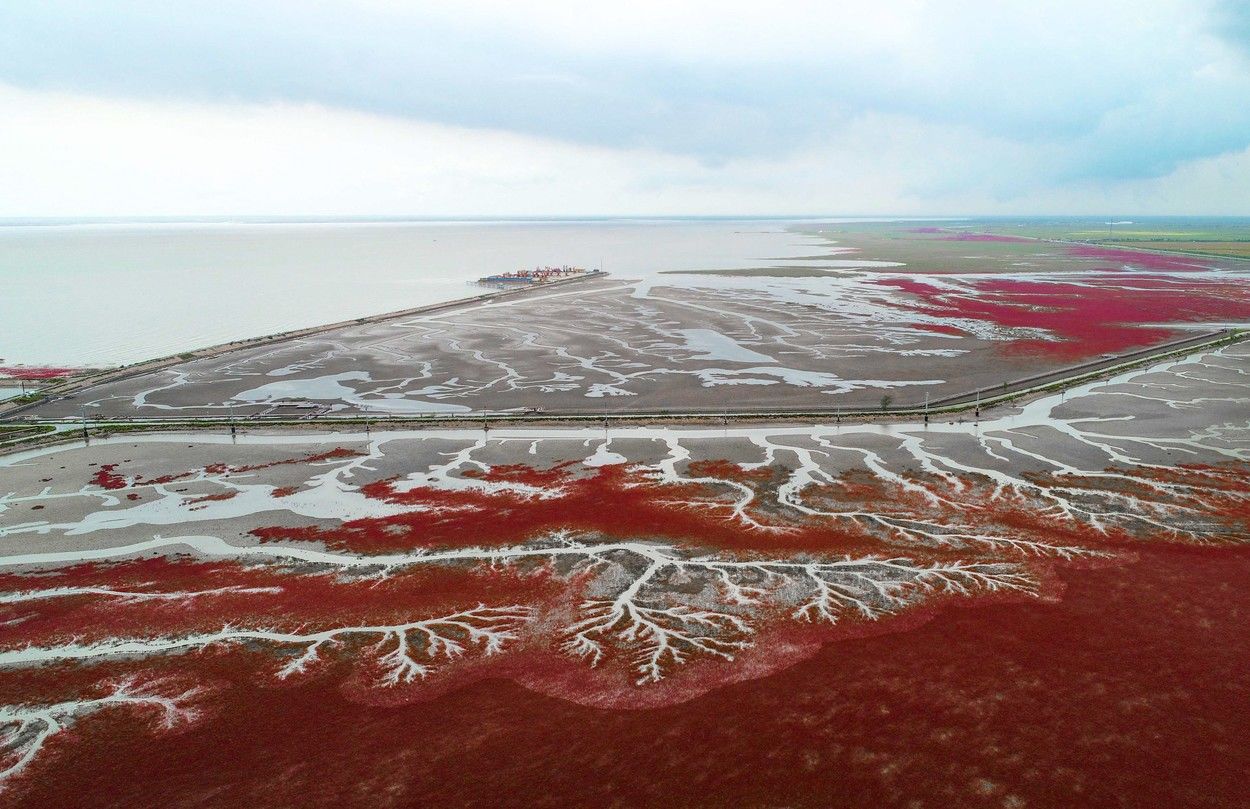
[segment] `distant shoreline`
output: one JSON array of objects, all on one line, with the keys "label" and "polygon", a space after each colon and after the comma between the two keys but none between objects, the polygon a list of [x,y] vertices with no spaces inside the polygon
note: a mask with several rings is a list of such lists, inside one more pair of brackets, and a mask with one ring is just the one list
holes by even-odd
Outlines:
[{"label": "distant shoreline", "polygon": [[0,217],[0,227],[49,227],[157,225],[210,225],[233,226],[264,225],[414,225],[544,224],[573,224],[581,222],[596,224],[616,222],[642,224],[660,222],[688,223],[693,222],[760,222],[831,223],[949,222],[968,221],[969,217],[890,217],[870,216],[768,215],[746,216],[733,215],[681,216],[646,215],[622,215],[618,216],[558,216],[544,217],[522,216],[480,217],[465,216],[445,217],[298,217],[225,216],[219,217]]}]

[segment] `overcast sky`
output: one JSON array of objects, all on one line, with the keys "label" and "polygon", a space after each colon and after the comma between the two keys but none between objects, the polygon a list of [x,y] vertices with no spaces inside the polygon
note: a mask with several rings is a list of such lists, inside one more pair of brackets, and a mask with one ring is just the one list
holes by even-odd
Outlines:
[{"label": "overcast sky", "polygon": [[952,213],[1250,214],[1250,1],[1140,0],[770,2],[453,2],[408,3],[395,0],[106,2],[8,0],[0,4],[0,216],[277,215],[944,214]]}]

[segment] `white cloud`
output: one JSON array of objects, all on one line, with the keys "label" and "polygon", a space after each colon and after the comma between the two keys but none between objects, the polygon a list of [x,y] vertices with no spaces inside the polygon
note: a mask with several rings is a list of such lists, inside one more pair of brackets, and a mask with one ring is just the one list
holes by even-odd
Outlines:
[{"label": "white cloud", "polygon": [[299,213],[309,214],[570,212],[609,205],[614,197],[630,193],[633,164],[680,170],[684,161],[652,154],[634,154],[510,134],[419,123],[311,105],[224,105],[142,102],[0,88],[0,183],[5,187],[0,213],[10,216],[62,215]]},{"label": "white cloud", "polygon": [[913,117],[872,113],[856,116],[818,142],[780,157],[729,160],[715,165],[656,151],[590,146],[498,131],[452,127],[307,104],[202,104],[126,100],[0,87],[0,216],[250,215],[461,215],[986,213],[993,212],[1250,213],[1250,150],[1188,163],[1163,178],[1107,183],[1050,184],[1046,176],[1062,150],[1049,142],[1030,143],[986,135],[968,127],[927,123]]},{"label": "white cloud", "polygon": [[1034,213],[1148,214],[1209,216],[1250,215],[1250,148],[1186,162],[1164,176],[1155,178],[1127,180],[1114,184],[1085,182],[1044,189],[1029,197],[1029,205],[1019,200],[1001,209],[1005,212]]},{"label": "white cloud", "polygon": [[[634,56],[647,55],[711,64],[769,61],[825,61],[903,51],[922,42],[926,8],[934,5],[921,0],[880,0],[870,3],[835,3],[819,0],[788,0],[777,5],[727,0],[636,0],[626,3],[543,0],[518,4],[504,0],[448,0],[420,7],[420,14],[434,16],[468,27],[508,29],[543,38],[548,46],[569,50]],[[365,1],[364,5],[385,8],[400,14],[413,7],[408,3]]]},{"label": "white cloud", "polygon": [[[789,207],[798,198],[841,208],[897,186],[896,198],[1004,200],[1090,179],[1101,192],[1133,178],[1159,177],[1195,158],[1216,156],[1250,146],[1250,62],[1212,0],[1020,0],[877,0],[855,4],[789,0],[765,4],[727,0],[634,0],[627,2],[463,0],[417,3],[394,0],[270,0],[195,0],[160,5],[140,0],[17,0],[0,6],[0,81],[25,89],[69,91],[82,110],[88,97],[143,100],[122,139],[151,140],[140,130],[196,116],[221,136],[200,153],[224,150],[246,118],[267,130],[297,132],[310,144],[270,158],[258,173],[312,159],[314,146],[348,163],[402,140],[420,144],[450,132],[454,146],[507,186],[506,169],[530,159],[586,167],[607,192],[585,199],[596,206],[624,201],[686,207],[732,197],[739,177],[786,176],[790,165],[819,166],[811,184],[805,174],[775,196]],[[691,196],[638,200],[606,179],[615,176],[658,192],[658,177],[676,177]],[[881,171],[876,184],[848,189],[837,181],[868,166]],[[76,119],[87,129],[122,131],[100,110]],[[319,124],[333,129],[335,144],[304,132]],[[512,133],[534,151],[501,145],[504,131]],[[532,183],[530,198],[550,207],[543,188]],[[504,169],[494,170],[493,155],[510,150]],[[46,97],[24,99],[46,115]],[[476,204],[476,192],[443,199]],[[761,208],[764,199],[736,201],[736,207]],[[399,199],[424,211],[426,197]],[[196,101],[217,106],[178,107],[170,101]],[[329,123],[317,124],[310,109],[322,109]],[[328,167],[310,172],[331,180]],[[349,110],[380,116],[349,118]],[[375,193],[389,194],[383,177]]]}]

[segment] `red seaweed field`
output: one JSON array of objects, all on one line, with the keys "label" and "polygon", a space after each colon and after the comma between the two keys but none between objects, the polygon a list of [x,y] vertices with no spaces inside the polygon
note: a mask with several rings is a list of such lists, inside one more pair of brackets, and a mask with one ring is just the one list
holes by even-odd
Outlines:
[{"label": "red seaweed field", "polygon": [[[913,302],[899,301],[896,305],[942,321],[941,328],[957,328],[960,322],[979,322],[1021,332],[1002,341],[1001,352],[1076,360],[1153,345],[1179,335],[1180,331],[1169,324],[1240,321],[1250,320],[1250,291],[1240,279],[1188,278],[1182,282],[1171,276],[1143,274],[1127,277],[1106,273],[1085,275],[1075,281],[1051,277],[962,279],[958,282],[929,280],[922,277],[879,280],[878,284],[909,293]],[[933,331],[934,325],[921,323],[916,328]]]},{"label": "red seaweed field", "polygon": [[[1250,609],[1250,554],[1244,551],[1166,548],[1139,552],[1129,567],[1069,569],[1060,576],[1063,598],[1044,602],[944,607],[933,619],[892,632],[818,647],[807,659],[771,676],[725,686],[689,701],[642,711],[594,709],[495,678],[480,679],[426,700],[379,704],[363,701],[328,676],[279,686],[266,677],[255,655],[227,647],[193,661],[194,681],[181,680],[188,661],[156,667],[170,694],[198,684],[196,721],[153,734],[159,715],[101,715],[61,740],[12,801],[20,806],[601,806],[605,805],[890,806],[1245,806],[1250,753],[1241,736],[1250,715],[1250,641],[1243,626]],[[100,671],[61,677],[62,688],[99,688]],[[30,686],[6,676],[6,691]]]},{"label": "red seaweed field", "polygon": [[0,380],[6,379],[29,380],[46,380],[69,376],[80,373],[81,369],[57,367],[27,366],[0,366]]},{"label": "red seaweed field", "polygon": [[[660,474],[647,467],[513,464],[462,469],[456,484],[385,477],[358,487],[362,498],[389,513],[333,524],[286,521],[253,529],[259,553],[170,539],[165,555],[83,561],[0,575],[0,719],[6,734],[3,802],[16,806],[297,805],[306,806],[585,805],[1022,806],[1239,805],[1248,753],[1239,740],[1248,700],[1250,556],[1240,545],[1250,533],[1250,481],[1242,464],[1112,468],[1082,476],[1027,474],[1009,492],[973,475],[958,483],[921,471],[893,479],[852,469],[795,491],[795,478],[817,471],[697,460]],[[342,449],[253,464],[211,464],[190,473],[145,477],[121,464],[102,465],[89,485],[109,494],[132,490],[144,500],[125,508],[230,509],[254,497],[247,481],[303,463],[352,469],[366,456]],[[179,493],[152,479],[225,486],[219,494]],[[270,485],[281,503],[300,494]],[[1159,515],[1184,516],[1160,531]]]},{"label": "red seaweed field", "polygon": [[[923,423],[457,426],[400,429],[339,423],[335,432],[247,431],[111,436],[0,457],[0,805],[20,807],[376,806],[1245,807],[1250,754],[1242,739],[1250,701],[1250,453],[1246,424],[1250,353],[1232,341],[967,418],[946,415]],[[904,291],[936,307],[966,307],[949,325],[972,329],[970,312],[1007,323],[1021,310],[1072,342],[1124,339],[1113,325],[1085,336],[1081,317],[1126,318],[1123,301],[1085,275],[1078,281],[994,279],[969,297],[959,282],[914,280]],[[1019,322],[1020,340],[1040,339],[1036,320]]]}]

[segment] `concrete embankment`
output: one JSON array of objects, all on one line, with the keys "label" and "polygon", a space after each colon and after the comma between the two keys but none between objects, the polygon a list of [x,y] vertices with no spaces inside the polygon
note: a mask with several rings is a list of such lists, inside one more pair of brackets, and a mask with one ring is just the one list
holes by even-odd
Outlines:
[{"label": "concrete embankment", "polygon": [[969,391],[931,400],[928,406],[935,407],[975,402],[979,399],[986,399],[1063,381],[1071,378],[1099,372],[1137,360],[1145,360],[1188,348],[1200,347],[1221,339],[1232,337],[1233,331],[1225,330],[1207,332],[1157,345],[1120,353],[1004,382],[996,386],[986,386]]}]

